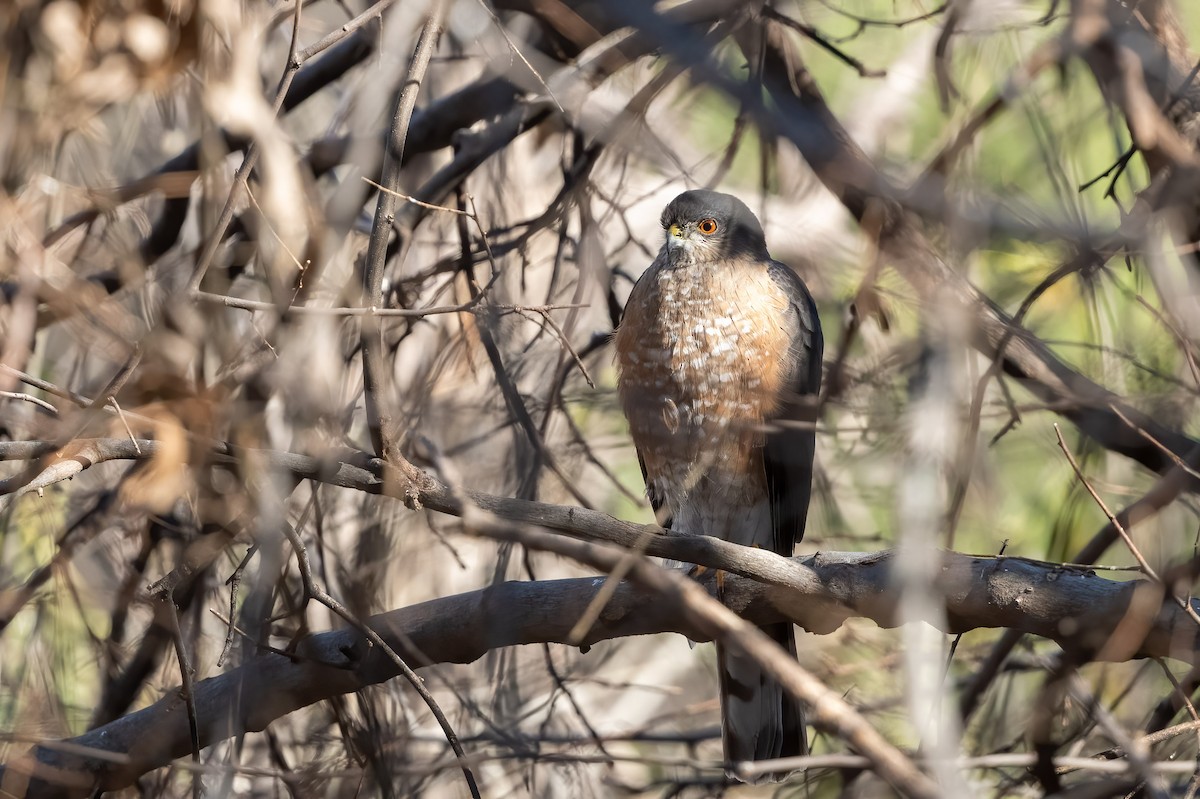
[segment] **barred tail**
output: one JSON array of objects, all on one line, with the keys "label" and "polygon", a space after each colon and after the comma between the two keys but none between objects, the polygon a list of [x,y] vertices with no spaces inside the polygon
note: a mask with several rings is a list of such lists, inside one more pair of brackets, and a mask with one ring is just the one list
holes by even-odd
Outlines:
[{"label": "barred tail", "polygon": [[[726,763],[805,755],[808,750],[802,706],[783,691],[782,686],[766,675],[754,659],[718,645],[717,650],[722,716],[722,733]],[[763,630],[793,656],[796,652],[794,629],[790,622],[765,626]],[[761,776],[758,781],[781,781],[787,773],[773,773]]]}]

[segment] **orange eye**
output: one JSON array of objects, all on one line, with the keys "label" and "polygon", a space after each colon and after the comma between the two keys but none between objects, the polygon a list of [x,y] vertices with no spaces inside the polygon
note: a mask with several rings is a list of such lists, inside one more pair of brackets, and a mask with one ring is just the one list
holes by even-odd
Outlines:
[{"label": "orange eye", "polygon": [[711,235],[716,232],[718,226],[716,221],[711,218],[707,218],[699,222],[698,229],[702,234]]}]

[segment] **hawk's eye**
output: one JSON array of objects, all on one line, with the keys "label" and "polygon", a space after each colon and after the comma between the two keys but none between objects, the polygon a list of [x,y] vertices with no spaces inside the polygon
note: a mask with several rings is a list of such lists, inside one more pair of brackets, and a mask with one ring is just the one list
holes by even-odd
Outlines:
[{"label": "hawk's eye", "polygon": [[717,231],[718,225],[715,219],[709,218],[701,220],[698,226],[698,230],[705,235],[711,235]]}]

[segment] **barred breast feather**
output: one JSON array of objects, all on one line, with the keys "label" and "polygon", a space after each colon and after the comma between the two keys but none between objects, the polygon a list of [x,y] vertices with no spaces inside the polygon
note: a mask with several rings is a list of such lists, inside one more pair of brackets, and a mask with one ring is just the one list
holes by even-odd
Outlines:
[{"label": "barred breast feather", "polygon": [[[805,527],[815,441],[813,429],[795,425],[776,428],[771,424],[779,415],[794,417],[802,411],[803,397],[819,390],[822,341],[813,302],[802,282],[782,263],[745,258],[725,260],[716,268],[706,264],[672,265],[663,252],[634,287],[616,338],[620,398],[642,466],[650,499],[661,525],[691,533],[706,534],[790,556]],[[801,708],[751,659],[718,646],[726,757],[730,760],[757,760],[806,752]],[[790,623],[763,628],[784,647],[795,654],[794,632]]]}]

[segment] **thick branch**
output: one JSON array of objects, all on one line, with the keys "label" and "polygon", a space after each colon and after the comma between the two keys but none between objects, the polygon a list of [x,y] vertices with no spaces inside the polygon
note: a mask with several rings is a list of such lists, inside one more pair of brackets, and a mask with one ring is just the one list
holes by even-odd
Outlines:
[{"label": "thick branch", "polygon": [[[460,497],[448,486],[423,472],[412,487],[421,506],[460,517],[463,512],[463,501],[506,520],[549,528],[579,539],[617,545],[657,556],[712,567],[781,585],[793,584],[800,578],[791,562],[766,550],[746,548],[713,537],[677,534],[666,535],[662,528],[619,520],[600,511],[497,496],[463,489]],[[138,460],[152,458],[160,451],[160,442],[147,439],[82,439],[61,450],[53,441],[0,442],[0,461],[45,459],[41,468],[26,469],[14,477],[0,481],[0,495],[38,490],[72,477],[95,464],[115,460]],[[224,442],[209,442],[214,462],[269,463],[272,468],[299,478],[405,500],[412,499],[382,478],[382,462],[363,452],[347,452],[340,458],[315,458],[291,453],[246,449]]]},{"label": "thick branch", "polygon": [[[945,553],[936,589],[944,598],[950,633],[985,627],[1009,627],[1055,640],[1065,647],[1111,661],[1140,657],[1172,657],[1195,663],[1200,659],[1200,629],[1173,603],[1163,604],[1161,591],[1145,581],[1117,582],[1086,571],[1026,560]],[[592,578],[506,583],[377,615],[369,623],[406,661],[420,664],[473,662],[495,647],[565,641],[604,581]],[[198,682],[194,688],[203,747],[246,731],[260,731],[276,719],[305,706],[394,678],[396,665],[352,629],[312,635],[302,641],[293,657],[266,653],[228,673]],[[191,743],[181,697],[172,692],[156,704],[65,742],[41,744],[25,759],[10,763],[0,777],[0,786],[21,796],[22,774],[37,771],[27,797],[83,796],[94,783],[111,790],[131,783],[138,776],[188,754]],[[734,577],[725,581],[723,602],[741,616],[760,624],[791,618],[812,631],[829,632],[850,616],[862,616],[888,628],[897,624],[898,595],[891,575],[892,553],[825,553],[791,560],[798,588],[785,588]],[[674,604],[656,601],[654,591],[622,582],[588,633],[585,644],[636,635],[678,631],[698,639],[705,637]],[[704,587],[715,591],[711,572]]]},{"label": "thick branch", "polygon": [[[669,532],[656,526],[631,523],[595,510],[498,496],[462,489],[461,498],[450,487],[424,472],[415,487],[420,504],[429,509],[461,517],[464,502],[504,519],[548,528],[578,539],[615,545],[652,555],[720,569],[767,583],[807,591],[812,589],[796,562],[762,549],[747,548],[712,537]],[[160,451],[160,442],[147,439],[82,439],[61,450],[52,442],[0,442],[0,462],[45,458],[41,469],[28,469],[0,484],[0,495],[16,491],[24,481],[23,494],[69,478],[95,464],[115,460],[151,459]],[[224,442],[212,442],[211,455],[215,462],[269,464],[271,468],[296,477],[374,494],[388,494],[390,488],[383,479],[381,461],[361,452],[345,453],[342,458],[321,459],[285,452],[246,449]],[[1141,515],[1125,520],[1131,526]],[[391,495],[401,500],[408,498],[397,492]]]}]

